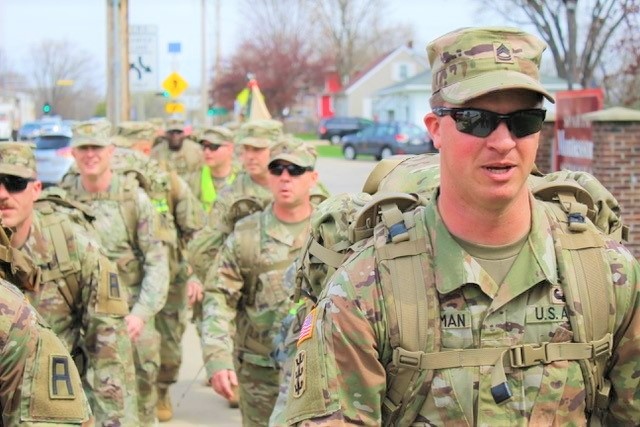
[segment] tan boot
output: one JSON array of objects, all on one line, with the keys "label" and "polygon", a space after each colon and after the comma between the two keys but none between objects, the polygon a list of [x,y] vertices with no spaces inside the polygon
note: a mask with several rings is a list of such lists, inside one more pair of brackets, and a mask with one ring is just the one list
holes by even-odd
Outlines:
[{"label": "tan boot", "polygon": [[158,388],[158,399],[157,403],[156,410],[157,417],[160,422],[165,422],[171,420],[173,416],[173,411],[169,393],[167,388]]},{"label": "tan boot", "polygon": [[232,386],[233,396],[232,398],[228,400],[228,404],[230,408],[238,408],[239,406],[239,393],[238,386]]}]

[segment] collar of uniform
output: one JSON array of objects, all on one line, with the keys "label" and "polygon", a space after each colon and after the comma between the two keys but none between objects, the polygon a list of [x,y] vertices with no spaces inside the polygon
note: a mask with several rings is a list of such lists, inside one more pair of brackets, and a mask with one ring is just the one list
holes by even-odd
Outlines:
[{"label": "collar of uniform", "polygon": [[40,216],[43,215],[35,209],[31,218],[33,218],[28,238],[20,249],[32,259],[35,265],[47,265],[53,261],[53,247],[47,236],[43,233],[41,220]]},{"label": "collar of uniform", "polygon": [[275,216],[273,212],[273,201],[264,209],[264,231],[266,235],[275,240],[285,244],[291,248],[291,250],[295,250],[300,249],[306,240],[308,231],[308,224],[306,230],[306,231],[297,236],[291,234],[289,229],[279,220]]},{"label": "collar of uniform", "polygon": [[[440,293],[447,294],[469,283],[475,283],[493,299],[495,292],[486,292],[496,287],[493,282],[472,256],[462,249],[448,231],[437,209],[436,199],[437,191],[433,196],[434,203],[429,203],[425,210],[425,217],[428,227],[433,254],[436,278],[436,287]],[[511,299],[517,294],[521,293],[544,280],[554,283],[558,282],[555,254],[549,221],[541,204],[531,196],[530,201],[533,207],[532,220],[532,227],[525,245],[515,261],[513,266],[522,266],[527,269],[521,273],[517,271],[518,276],[527,278],[516,283],[512,281],[514,270],[510,271],[505,280],[513,283],[509,286]],[[521,258],[533,259],[535,262],[525,266],[522,265]]]}]

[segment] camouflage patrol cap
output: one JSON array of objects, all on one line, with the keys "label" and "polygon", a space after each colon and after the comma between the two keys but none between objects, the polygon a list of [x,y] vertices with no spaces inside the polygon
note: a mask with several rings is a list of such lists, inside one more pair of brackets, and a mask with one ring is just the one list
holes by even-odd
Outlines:
[{"label": "camouflage patrol cap", "polygon": [[198,133],[197,141],[200,143],[203,141],[207,141],[214,144],[233,143],[234,136],[233,132],[229,129],[223,126],[214,126],[212,127],[205,128]]},{"label": "camouflage patrol cap", "polygon": [[36,164],[34,152],[34,145],[29,143],[17,142],[2,142],[0,145],[0,173],[3,174],[17,176],[23,178],[37,178],[36,168]]},{"label": "camouflage patrol cap", "polygon": [[267,148],[273,145],[283,133],[283,123],[279,121],[270,119],[262,119],[258,120],[253,120],[242,124],[236,133],[236,143],[243,145],[247,145],[259,148]]},{"label": "camouflage patrol cap", "polygon": [[553,97],[539,82],[539,69],[541,56],[546,47],[545,43],[536,37],[516,28],[504,27],[485,27],[477,28],[469,27],[459,29],[440,37],[428,44],[427,51],[432,73],[432,93],[440,95],[443,100],[449,103],[459,105],[490,92],[509,89],[527,89],[541,94],[551,102],[555,102]]},{"label": "camouflage patrol cap", "polygon": [[166,125],[165,128],[166,131],[179,131],[184,132],[185,124],[184,120],[175,118],[169,120]]},{"label": "camouflage patrol cap", "polygon": [[107,120],[92,120],[78,123],[72,128],[73,134],[71,146],[73,147],[92,146],[108,146],[112,144],[110,137],[112,124]]},{"label": "camouflage patrol cap", "polygon": [[302,140],[290,137],[286,137],[280,139],[271,149],[270,164],[278,160],[283,160],[302,167],[308,167],[313,168],[315,165],[317,154],[315,147],[308,143]]},{"label": "camouflage patrol cap", "polygon": [[155,125],[147,121],[127,121],[117,124],[115,136],[112,139],[115,145],[123,147],[129,147],[140,140],[151,141],[155,138],[157,129]]}]

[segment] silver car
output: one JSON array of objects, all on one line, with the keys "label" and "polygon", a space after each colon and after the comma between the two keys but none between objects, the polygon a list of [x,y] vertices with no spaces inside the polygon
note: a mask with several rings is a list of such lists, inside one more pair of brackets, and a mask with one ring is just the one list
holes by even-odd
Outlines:
[{"label": "silver car", "polygon": [[58,126],[47,129],[42,129],[39,135],[34,139],[36,164],[37,164],[38,178],[42,182],[45,187],[57,184],[68,170],[74,162],[71,152],[71,146],[72,133],[70,128],[62,126]]}]

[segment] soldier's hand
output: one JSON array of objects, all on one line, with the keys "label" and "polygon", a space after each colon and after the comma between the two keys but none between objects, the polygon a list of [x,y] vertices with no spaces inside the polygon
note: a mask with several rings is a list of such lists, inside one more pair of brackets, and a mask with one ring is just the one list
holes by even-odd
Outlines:
[{"label": "soldier's hand", "polygon": [[134,314],[130,314],[125,317],[125,321],[127,325],[127,330],[130,337],[132,341],[136,341],[140,337],[142,330],[144,326],[144,320]]},{"label": "soldier's hand", "polygon": [[204,295],[203,293],[204,289],[202,284],[198,281],[189,281],[187,284],[187,293],[189,305],[192,306],[194,305],[196,301],[202,301]]},{"label": "soldier's hand", "polygon": [[228,400],[234,397],[234,393],[232,387],[237,387],[238,383],[237,378],[235,371],[231,370],[220,370],[215,372],[212,376],[209,381],[213,388],[215,392],[222,396]]}]

